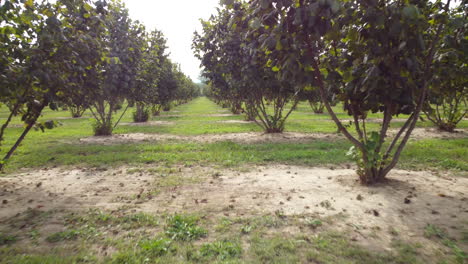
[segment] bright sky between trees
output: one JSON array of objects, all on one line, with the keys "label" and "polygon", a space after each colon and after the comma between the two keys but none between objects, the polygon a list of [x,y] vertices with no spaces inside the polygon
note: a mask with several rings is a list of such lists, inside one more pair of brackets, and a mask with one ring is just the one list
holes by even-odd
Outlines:
[{"label": "bright sky between trees", "polygon": [[141,22],[150,30],[156,28],[162,31],[168,40],[167,46],[169,47],[170,57],[173,61],[180,64],[183,72],[188,75],[195,81],[197,81],[200,73],[200,61],[194,57],[191,47],[194,30],[201,30],[200,18],[207,19],[215,12],[220,0],[180,0],[176,1],[164,0],[124,0],[132,18]]}]

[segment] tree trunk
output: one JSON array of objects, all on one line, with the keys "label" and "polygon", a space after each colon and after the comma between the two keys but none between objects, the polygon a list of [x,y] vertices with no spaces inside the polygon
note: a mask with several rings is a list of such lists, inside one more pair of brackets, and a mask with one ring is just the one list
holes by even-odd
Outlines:
[{"label": "tree trunk", "polygon": [[309,103],[312,109],[315,114],[323,114],[324,112],[325,107],[323,103],[321,102],[314,102],[311,100],[309,100]]},{"label": "tree trunk", "polygon": [[384,182],[388,173],[383,173],[385,172],[381,169],[383,168],[378,168],[372,167],[374,168],[368,168],[363,170],[362,173],[358,173],[360,178],[360,182],[364,185],[372,185],[378,183]]},{"label": "tree trunk", "polygon": [[254,105],[252,103],[248,102],[246,103],[245,112],[246,116],[245,120],[248,121],[255,121],[257,116],[257,112]]},{"label": "tree trunk", "polygon": [[22,142],[33,127],[40,116],[47,103],[43,103],[39,108],[33,120],[30,120],[30,121],[21,135],[10,149],[8,152],[0,162],[0,171],[2,171],[6,163],[11,157]]},{"label": "tree trunk", "polygon": [[136,105],[136,111],[134,114],[133,119],[134,117],[134,122],[139,123],[143,123],[148,121],[149,119],[149,112],[148,110],[143,103],[137,102]]},{"label": "tree trunk", "polygon": [[159,116],[161,111],[161,105],[154,105],[152,108],[152,112],[153,116]]},{"label": "tree trunk", "polygon": [[86,110],[86,108],[79,106],[68,106],[71,114],[73,118],[78,118],[82,117],[82,116]]}]

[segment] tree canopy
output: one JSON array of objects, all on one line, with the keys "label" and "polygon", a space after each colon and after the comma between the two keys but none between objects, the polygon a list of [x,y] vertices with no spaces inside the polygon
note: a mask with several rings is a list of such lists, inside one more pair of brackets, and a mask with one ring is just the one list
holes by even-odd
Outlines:
[{"label": "tree canopy", "polygon": [[[194,46],[205,68],[204,76],[210,80],[212,97],[233,102],[230,96],[242,101],[242,94],[252,98],[263,98],[256,102],[273,101],[283,97],[287,102],[292,94],[299,93],[300,98],[319,94],[322,102],[341,132],[355,145],[348,154],[356,160],[361,181],[367,184],[382,181],[397,162],[425,106],[430,113],[439,112],[437,107],[443,104],[452,106],[448,112],[453,124],[467,113],[457,107],[466,101],[466,79],[465,75],[466,61],[466,0],[456,4],[456,8],[451,7],[451,1],[392,1],[364,0],[350,1],[328,0],[261,0],[245,1],[225,0],[223,8],[209,21],[203,22],[204,30],[203,35],[196,34]],[[353,125],[350,129],[338,118],[331,105],[336,102],[341,102],[345,110],[353,119]],[[389,130],[393,118],[402,115],[410,115],[404,125],[393,137],[389,139]],[[368,113],[382,113],[383,117],[380,129],[372,131],[366,125]],[[436,105],[436,110],[432,112],[427,99],[430,94],[446,94],[438,99],[430,102]],[[447,74],[449,61],[460,67]],[[261,97],[251,96],[253,91],[259,92]],[[274,116],[265,120],[279,120]]]},{"label": "tree canopy", "polygon": [[131,20],[125,7],[120,1],[59,0],[54,3],[30,1],[11,0],[2,2],[0,8],[0,87],[0,106],[9,108],[9,116],[0,128],[0,147],[5,141],[5,132],[14,117],[20,115],[25,124],[24,130],[0,162],[0,170],[32,128],[44,130],[53,128],[56,124],[52,122],[39,123],[38,120],[46,106],[56,111],[60,104],[67,106],[75,117],[80,116],[86,109],[90,109],[95,119],[94,129],[95,135],[110,135],[121,118],[114,119],[114,114],[124,104],[128,105],[137,102],[137,106],[144,105],[145,109],[137,107],[137,111],[143,111],[150,105],[170,105],[172,101],[185,102],[198,95],[196,85],[177,68],[166,56],[166,40],[160,31],[148,32],[140,22]]}]

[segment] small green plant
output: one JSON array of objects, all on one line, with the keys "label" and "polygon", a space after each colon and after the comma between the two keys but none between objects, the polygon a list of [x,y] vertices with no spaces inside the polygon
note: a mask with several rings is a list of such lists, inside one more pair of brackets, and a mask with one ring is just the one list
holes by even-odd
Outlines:
[{"label": "small green plant", "polygon": [[245,224],[247,225],[243,225],[241,228],[241,233],[243,234],[247,234],[251,233],[252,229],[253,231],[253,226],[249,224]]},{"label": "small green plant", "polygon": [[442,239],[446,237],[446,235],[444,231],[438,227],[434,225],[430,224],[429,224],[425,227],[425,231],[424,236],[428,238],[435,237]]},{"label": "small green plant", "polygon": [[143,252],[152,257],[159,257],[164,255],[168,253],[170,249],[172,241],[170,239],[164,238],[159,238],[161,239],[150,240],[144,241],[140,243],[140,246]]},{"label": "small green plant", "polygon": [[257,218],[252,221],[254,226],[257,227],[276,228],[280,227],[286,224],[287,223],[286,219],[275,214],[276,215],[270,215],[262,216]]},{"label": "small green plant", "polygon": [[198,226],[197,227],[198,217],[194,216],[178,215],[178,214],[169,218],[167,226],[166,233],[170,238],[174,240],[189,241],[198,239],[207,235],[207,231],[203,228]]},{"label": "small green plant", "polygon": [[39,231],[34,229],[35,230],[33,230],[29,232],[29,236],[32,241],[37,242],[37,241],[40,236],[40,235]]},{"label": "small green plant", "polygon": [[287,217],[286,216],[283,210],[276,210],[275,213],[275,215],[279,218],[283,219]]},{"label": "small green plant", "polygon": [[12,244],[16,242],[17,241],[17,237],[12,235],[8,235],[1,233],[0,234],[0,246]]},{"label": "small green plant", "polygon": [[317,219],[306,219],[306,225],[313,229],[315,229],[323,225],[323,222],[321,220]]},{"label": "small green plant", "polygon": [[206,257],[215,257],[219,260],[224,260],[236,258],[240,257],[242,253],[242,248],[238,242],[224,241],[216,241],[216,242],[205,244],[200,248],[200,255]]},{"label": "small green plant", "polygon": [[363,144],[365,152],[365,154],[360,150],[353,145],[345,155],[349,157],[355,161],[358,167],[357,173],[361,178],[365,178],[368,176],[366,173],[374,168],[382,168],[386,165],[386,161],[380,152],[380,146],[381,139],[379,133],[373,131]]},{"label": "small green plant", "polygon": [[215,226],[215,230],[218,232],[225,232],[229,231],[233,223],[230,219],[226,218],[223,218],[218,225]]},{"label": "small green plant", "polygon": [[54,243],[66,240],[73,240],[77,239],[80,234],[80,232],[76,230],[65,230],[67,231],[59,232],[55,233],[47,237],[46,240],[47,242]]},{"label": "small green plant", "polygon": [[112,256],[112,261],[111,259],[110,263],[115,264],[135,264],[146,263],[148,262],[143,262],[143,259],[134,252],[129,250],[126,251],[117,253]]},{"label": "small green plant", "polygon": [[143,213],[136,213],[138,214],[127,215],[119,218],[116,220],[122,224],[124,229],[133,229],[138,228],[143,226],[147,227],[150,226],[157,226],[159,223],[155,216]]}]

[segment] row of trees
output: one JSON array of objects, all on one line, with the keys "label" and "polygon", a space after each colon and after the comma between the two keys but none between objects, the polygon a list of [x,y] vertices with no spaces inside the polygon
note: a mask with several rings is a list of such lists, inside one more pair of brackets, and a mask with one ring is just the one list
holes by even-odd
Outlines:
[{"label": "row of trees", "polygon": [[156,114],[162,106],[168,108],[172,101],[185,102],[197,94],[197,88],[190,79],[183,74],[178,67],[167,58],[164,37],[160,31],[147,32],[144,26],[137,21],[132,21],[129,17],[128,11],[120,1],[59,0],[54,3],[26,0],[7,0],[0,3],[0,106],[8,109],[9,113],[0,130],[0,147],[4,145],[6,132],[11,120],[20,115],[25,124],[24,130],[7,150],[5,157],[0,160],[0,170],[32,128],[50,129],[56,126],[54,122],[37,122],[42,112],[47,106],[55,110],[61,105],[67,105],[75,117],[81,115],[85,109],[90,109],[95,119],[94,131],[96,135],[110,135],[121,118],[113,118],[118,109],[125,103],[129,106],[136,105],[135,120],[146,121],[145,115],[151,107]]},{"label": "row of trees", "polygon": [[[237,112],[242,108],[251,119],[255,119],[268,132],[282,132],[286,118],[300,99],[307,98],[319,113],[321,102],[340,130],[353,145],[349,153],[356,161],[359,168],[358,173],[363,184],[371,184],[382,181],[395,166],[422,112],[442,129],[452,131],[460,120],[466,116],[468,39],[466,38],[468,5],[466,0],[457,3],[423,0],[406,1],[364,0],[349,1],[331,0],[257,0],[249,1],[223,0],[224,7],[208,21],[202,21],[203,33],[195,34],[193,47],[204,67],[203,76],[208,79],[211,89],[209,95],[216,101],[228,105]],[[345,110],[354,120],[352,127],[346,126],[337,116],[332,107],[333,102],[341,102]],[[389,138],[388,131],[393,118],[403,113],[410,116],[393,138]],[[383,119],[379,130],[371,131],[366,127],[368,113],[383,113]],[[293,107],[283,111],[288,102]]]}]

